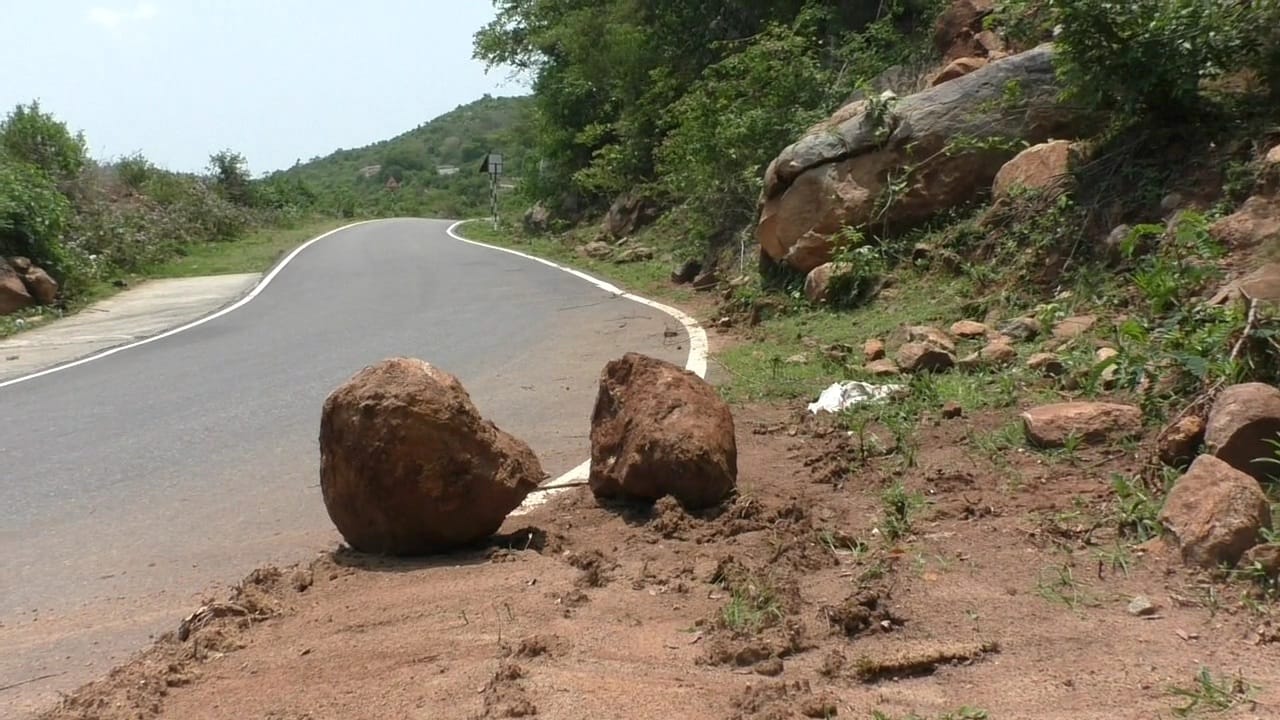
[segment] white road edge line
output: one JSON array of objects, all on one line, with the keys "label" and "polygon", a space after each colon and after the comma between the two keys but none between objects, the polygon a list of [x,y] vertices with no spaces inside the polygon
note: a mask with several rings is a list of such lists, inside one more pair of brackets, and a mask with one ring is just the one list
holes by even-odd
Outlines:
[{"label": "white road edge line", "polygon": [[348,224],[326,232],[307,241],[295,249],[268,272],[249,293],[236,302],[201,318],[153,336],[134,342],[114,347],[85,357],[0,383],[0,389],[83,365],[118,353],[164,339],[199,326],[237,310],[255,299],[290,262],[303,251],[315,243],[329,236],[351,228],[379,220],[366,220]]},{"label": "white road edge line", "polygon": [[[538,257],[512,249],[474,241],[463,237],[456,232],[457,228],[469,221],[459,221],[448,227],[446,231],[451,238],[469,244],[507,253],[566,272],[616,296],[656,309],[670,316],[682,325],[688,337],[689,347],[686,369],[705,379],[708,364],[709,350],[707,335],[695,319],[680,310],[625,291],[610,283],[578,270]],[[590,459],[573,469],[543,485],[542,488],[549,489],[586,481],[589,475]],[[558,492],[545,490],[526,499],[522,505],[509,515],[514,516],[523,515],[535,507],[544,504]]]}]

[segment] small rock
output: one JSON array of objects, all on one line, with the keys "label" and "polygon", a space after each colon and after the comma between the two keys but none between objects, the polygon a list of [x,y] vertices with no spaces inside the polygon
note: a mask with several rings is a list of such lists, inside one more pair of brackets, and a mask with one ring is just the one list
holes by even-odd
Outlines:
[{"label": "small rock", "polygon": [[1103,387],[1109,389],[1115,386],[1118,374],[1118,368],[1115,360],[1119,357],[1119,353],[1116,349],[1109,347],[1102,347],[1097,350],[1095,354],[1096,361],[1095,368],[1101,367],[1102,369],[1098,376]]},{"label": "small rock", "polygon": [[844,273],[850,272],[852,268],[848,263],[840,263],[828,262],[814,268],[805,277],[803,290],[806,297],[811,303],[817,304],[826,302],[829,298],[830,287],[832,280]]},{"label": "small rock", "polygon": [[634,246],[624,250],[615,258],[614,262],[620,264],[652,260],[654,256],[654,251],[650,248],[645,246]]},{"label": "small rock", "polygon": [[1131,226],[1123,224],[1112,229],[1103,242],[1103,247],[1108,258],[1113,262],[1123,259],[1123,248],[1132,230]]},{"label": "small rock", "polygon": [[1275,578],[1280,575],[1280,544],[1274,543],[1259,544],[1245,552],[1240,561],[1240,567],[1247,569],[1257,569],[1263,573],[1269,578]]},{"label": "small rock", "polygon": [[1039,372],[1043,375],[1049,377],[1054,377],[1059,376],[1065,373],[1066,368],[1062,361],[1055,355],[1051,353],[1038,353],[1033,355],[1028,359],[1027,364],[1028,368]]},{"label": "small rock", "polygon": [[979,358],[982,363],[989,366],[997,366],[1010,364],[1017,359],[1017,351],[1006,341],[999,339],[990,343],[979,352]]},{"label": "small rock", "polygon": [[1257,462],[1258,458],[1274,458],[1278,449],[1268,441],[1277,440],[1280,432],[1280,390],[1264,383],[1247,383],[1228,387],[1219,394],[1210,411],[1205,432],[1205,443],[1209,452],[1230,465],[1260,481],[1269,481],[1273,475],[1280,474],[1280,467],[1273,463]]},{"label": "small rock", "polygon": [[999,333],[1016,340],[1025,341],[1034,339],[1042,333],[1042,324],[1034,318],[1028,317],[1023,317],[1008,321],[999,327]]},{"label": "small rock", "polygon": [[871,362],[865,366],[865,371],[874,377],[884,377],[895,376],[901,373],[900,369],[893,359],[882,358]]},{"label": "small rock", "polygon": [[984,67],[988,62],[986,58],[980,57],[967,57],[954,60],[930,80],[930,86],[936,86],[948,81],[964,76]]},{"label": "small rock", "polygon": [[950,353],[954,353],[956,349],[954,341],[943,331],[935,327],[923,326],[911,326],[906,329],[908,342],[923,343]]},{"label": "small rock", "polygon": [[807,355],[801,353],[788,357],[785,361],[786,364],[793,365],[803,365],[808,363],[809,359]]},{"label": "small rock", "polygon": [[714,288],[719,282],[719,274],[713,269],[705,269],[695,277],[691,283],[691,287],[696,290],[709,290]]},{"label": "small rock", "polygon": [[962,320],[953,324],[950,328],[950,333],[957,337],[969,339],[986,337],[990,332],[990,328],[986,325],[982,323],[970,320]]},{"label": "small rock", "polygon": [[601,260],[609,258],[613,252],[613,248],[608,244],[602,241],[593,241],[579,247],[576,251],[579,255],[593,259]]},{"label": "small rock", "polygon": [[992,189],[993,197],[997,200],[1008,196],[1016,188],[1053,192],[1071,187],[1071,170],[1078,154],[1072,142],[1065,140],[1054,140],[1027,148],[1006,163],[999,171],[994,179]]},{"label": "small rock", "polygon": [[1087,315],[1067,318],[1061,321],[1054,327],[1052,332],[1054,337],[1060,340],[1069,340],[1080,336],[1088,332],[1093,328],[1097,321],[1095,316]]},{"label": "small rock", "polygon": [[1260,246],[1280,238],[1280,197],[1269,198],[1260,196],[1254,196],[1245,201],[1237,211],[1216,221],[1210,228],[1210,233],[1215,239],[1233,249]]},{"label": "small rock", "polygon": [[298,568],[293,573],[291,577],[291,584],[297,592],[303,592],[310,588],[314,581],[314,576],[312,570],[305,568]]},{"label": "small rock", "polygon": [[1160,434],[1158,442],[1158,452],[1161,462],[1170,467],[1185,467],[1195,457],[1204,437],[1206,424],[1199,416],[1186,416],[1166,427]]},{"label": "small rock", "polygon": [[1174,537],[1187,565],[1213,570],[1224,564],[1234,566],[1244,553],[1257,543],[1262,530],[1271,527],[1271,511],[1268,499],[1255,479],[1212,455],[1201,455],[1194,461],[1186,474],[1173,486],[1159,515],[1160,522]]},{"label": "small rock", "polygon": [[687,260],[673,268],[671,275],[671,281],[676,284],[686,284],[692,281],[702,271],[702,264],[696,260]]},{"label": "small rock", "polygon": [[897,364],[905,371],[910,373],[929,372],[940,372],[948,370],[955,366],[956,360],[952,353],[928,344],[920,342],[908,342],[900,347],[897,353]]},{"label": "small rock", "polygon": [[947,419],[954,419],[961,418],[964,413],[963,409],[958,403],[952,402],[946,402],[941,411],[942,418]]},{"label": "small rock", "polygon": [[884,341],[879,339],[869,339],[864,344],[863,350],[865,359],[869,362],[880,360],[884,358],[886,354],[886,346]]},{"label": "small rock", "polygon": [[1182,207],[1184,203],[1184,199],[1181,194],[1174,192],[1168,194],[1162,198],[1160,205],[1161,211],[1167,215],[1176,211]]},{"label": "small rock", "polygon": [[781,675],[785,669],[783,661],[775,656],[762,661],[755,666],[754,670],[757,674],[768,677],[775,677]]},{"label": "small rock", "polygon": [[1069,402],[1042,406],[1026,411],[1021,416],[1027,438],[1032,444],[1042,448],[1062,448],[1073,435],[1088,444],[1097,444],[1137,437],[1142,434],[1142,414],[1140,409],[1134,406],[1100,402]]},{"label": "small rock", "polygon": [[1130,615],[1137,617],[1145,617],[1154,615],[1157,610],[1157,606],[1148,598],[1142,594],[1134,597],[1128,605],[1127,610]]}]

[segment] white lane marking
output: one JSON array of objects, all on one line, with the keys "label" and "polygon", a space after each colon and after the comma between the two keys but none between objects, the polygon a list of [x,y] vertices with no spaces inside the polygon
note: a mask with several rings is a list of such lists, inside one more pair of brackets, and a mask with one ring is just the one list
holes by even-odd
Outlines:
[{"label": "white lane marking", "polygon": [[[507,253],[557,269],[575,276],[619,297],[659,310],[681,323],[689,339],[689,349],[686,369],[705,379],[707,369],[709,349],[706,333],[694,318],[680,310],[622,290],[614,285],[583,272],[551,261],[515,250],[470,240],[459,235],[455,230],[467,221],[460,221],[448,227],[446,231],[451,238],[469,244]],[[545,504],[551,497],[569,489],[565,488],[558,491],[549,489],[586,481],[589,475],[590,459],[542,486],[543,490],[528,498],[510,516],[523,515],[535,507]]]},{"label": "white lane marking", "polygon": [[379,220],[366,220],[349,224],[324,233],[309,240],[296,248],[280,262],[275,265],[249,293],[235,303],[204,317],[148,338],[108,349],[92,355],[0,383],[0,388],[4,388],[75,367],[166,338],[199,326],[230,313],[249,303],[261,293],[282,270],[300,253],[315,243],[329,236],[351,228]]}]

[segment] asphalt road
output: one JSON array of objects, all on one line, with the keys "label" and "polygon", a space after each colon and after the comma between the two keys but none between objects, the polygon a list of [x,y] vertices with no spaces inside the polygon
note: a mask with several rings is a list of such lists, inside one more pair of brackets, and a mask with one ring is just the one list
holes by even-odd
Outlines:
[{"label": "asphalt road", "polygon": [[355,226],[323,239],[298,255],[251,303],[197,328],[70,369],[0,389],[0,688],[46,675],[54,676],[0,692],[0,717],[19,717],[110,668],[225,586],[260,564],[298,562],[338,541],[324,511],[318,486],[318,429],[321,403],[332,389],[368,363],[392,356],[418,356],[458,375],[484,415],[531,444],[552,476],[571,469],[589,455],[589,417],[601,365],[629,349],[684,363],[688,340],[673,319],[548,266],[450,239],[444,221],[394,220]]}]

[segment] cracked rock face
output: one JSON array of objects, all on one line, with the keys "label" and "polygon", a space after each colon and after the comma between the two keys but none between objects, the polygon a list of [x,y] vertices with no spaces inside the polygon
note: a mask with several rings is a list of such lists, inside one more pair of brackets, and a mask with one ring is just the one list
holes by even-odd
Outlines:
[{"label": "cracked rock face", "polygon": [[877,236],[899,233],[919,224],[938,211],[967,201],[989,188],[997,173],[1016,150],[1015,142],[958,145],[952,140],[993,138],[1032,143],[1078,135],[1081,119],[1059,105],[1051,47],[1047,45],[989,64],[969,74],[901,99],[860,100],[845,106],[786,149],[771,164],[766,172],[757,238],[766,255],[805,273],[831,259],[831,236],[845,226],[864,227]]}]

